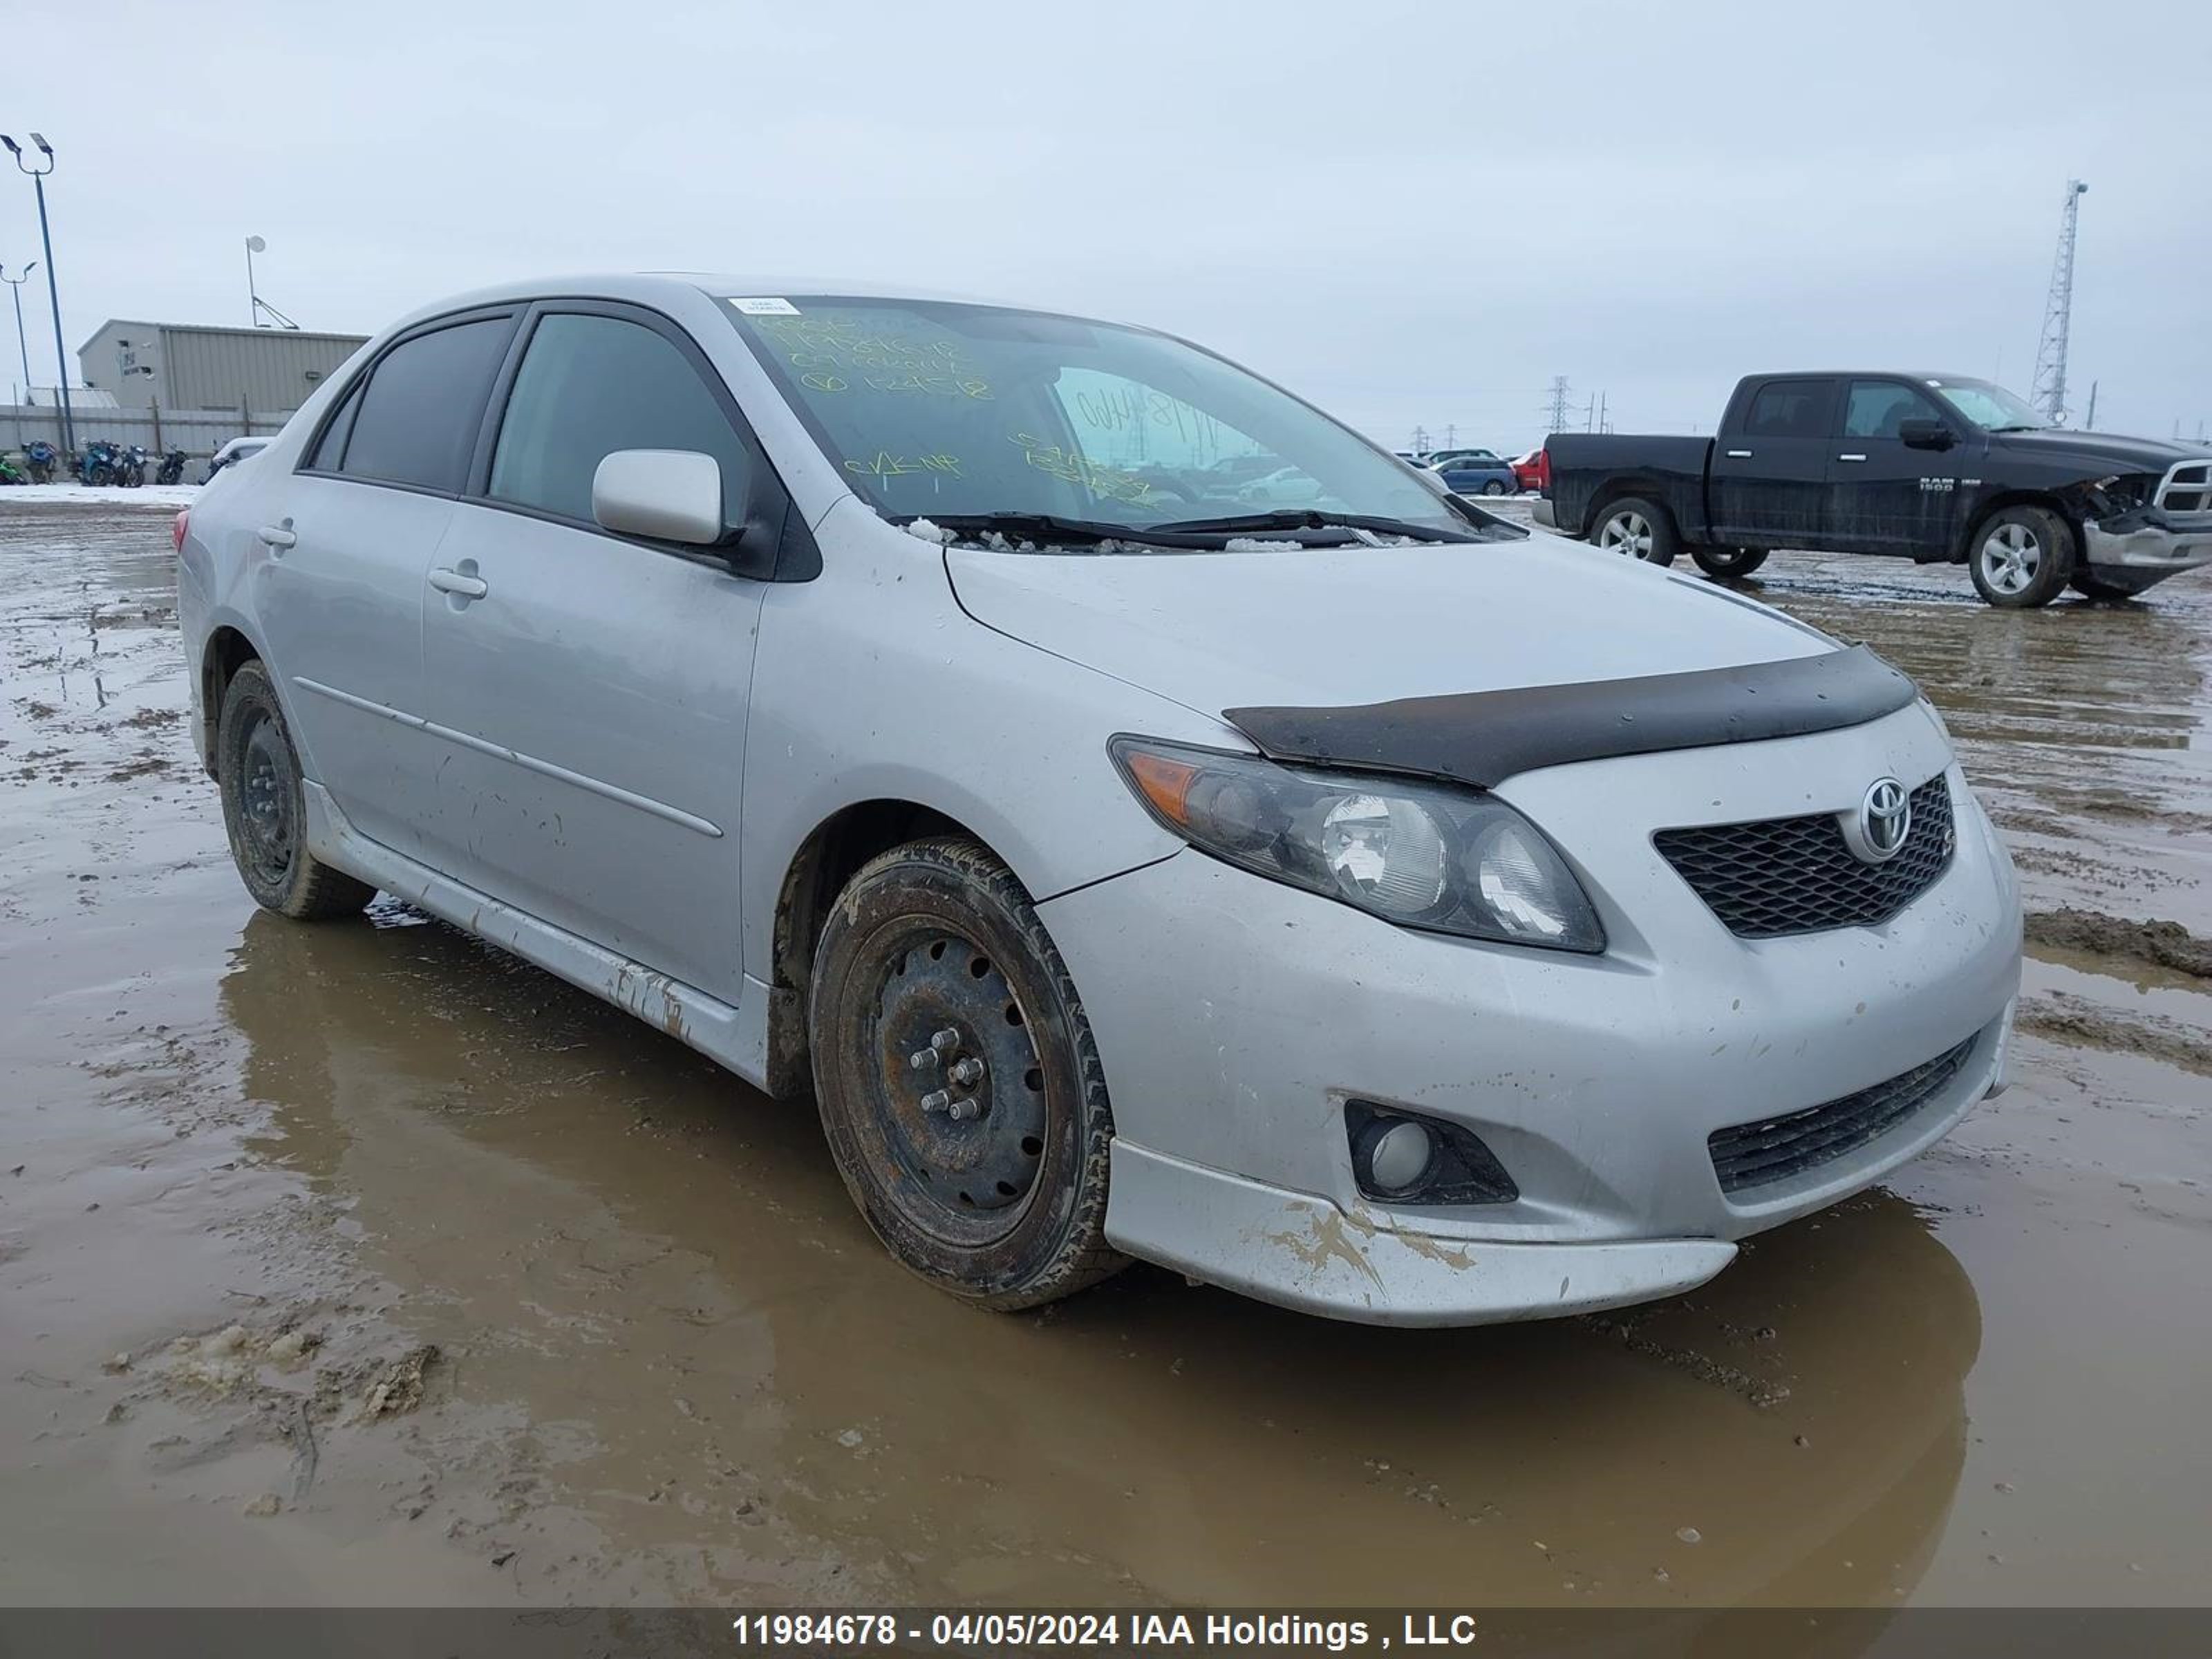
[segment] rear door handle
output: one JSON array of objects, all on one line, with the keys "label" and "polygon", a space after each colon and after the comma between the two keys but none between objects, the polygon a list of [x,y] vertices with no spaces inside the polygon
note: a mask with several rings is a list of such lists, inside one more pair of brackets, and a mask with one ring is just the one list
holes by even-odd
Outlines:
[{"label": "rear door handle", "polygon": [[434,568],[429,571],[428,579],[430,585],[441,592],[468,599],[481,599],[489,592],[489,586],[483,579],[447,568]]},{"label": "rear door handle", "polygon": [[1838,455],[1838,459],[1842,462],[1863,463],[1867,459],[1866,453],[1849,453]]},{"label": "rear door handle", "polygon": [[1733,459],[1748,459],[1752,458],[1753,452],[1747,449],[1731,449],[1725,452],[1727,458]]},{"label": "rear door handle", "polygon": [[290,523],[289,520],[280,526],[264,526],[258,528],[257,534],[259,540],[271,548],[279,550],[289,550],[296,544],[296,536],[289,526]]}]

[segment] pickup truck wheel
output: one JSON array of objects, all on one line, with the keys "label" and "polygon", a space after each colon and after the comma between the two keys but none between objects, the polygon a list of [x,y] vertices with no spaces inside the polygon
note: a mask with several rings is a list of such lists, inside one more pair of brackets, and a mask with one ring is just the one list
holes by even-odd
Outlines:
[{"label": "pickup truck wheel", "polygon": [[1026,893],[1008,869],[973,841],[949,836],[895,848],[863,867],[837,898],[817,953],[808,1014],[818,1108],[836,1165],[867,1224],[899,1263],[944,1291],[993,1310],[1014,1310],[1060,1298],[1109,1276],[1127,1263],[1103,1239],[1113,1120],[1096,1046],[1067,969]]},{"label": "pickup truck wheel", "polygon": [[2127,600],[2136,597],[2136,590],[2100,580],[2086,570],[2077,569],[2069,579],[2069,586],[2076,592],[2089,599],[2115,602]]},{"label": "pickup truck wheel", "polygon": [[223,696],[216,732],[216,768],[227,835],[234,863],[249,893],[263,907],[296,920],[325,920],[358,913],[374,896],[376,890],[316,860],[304,844],[306,814],[301,769],[267,672],[257,659],[242,665],[231,678]]},{"label": "pickup truck wheel", "polygon": [[1692,558],[1705,573],[1717,579],[1730,579],[1747,576],[1763,565],[1769,555],[1769,550],[1728,548],[1700,545],[1690,549]]},{"label": "pickup truck wheel", "polygon": [[1671,520],[1662,510],[1643,498],[1626,497],[1607,505],[1599,519],[1590,540],[1601,550],[1619,553],[1662,567],[1671,565],[1679,550],[1679,540]]},{"label": "pickup truck wheel", "polygon": [[1972,581],[1978,593],[1989,604],[2002,608],[2023,609],[2045,606],[2065,589],[2075,567],[2073,531],[2058,515],[2041,507],[2014,507],[2002,509],[1979,526],[1970,561]]}]

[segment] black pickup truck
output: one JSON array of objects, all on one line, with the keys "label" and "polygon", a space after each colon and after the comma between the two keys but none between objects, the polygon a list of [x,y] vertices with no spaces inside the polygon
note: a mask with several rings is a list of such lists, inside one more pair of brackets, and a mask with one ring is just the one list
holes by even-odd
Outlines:
[{"label": "black pickup truck", "polygon": [[2045,605],[2069,586],[2094,599],[2132,597],[2173,574],[2212,562],[2212,449],[2049,427],[2018,397],[1987,381],[1948,375],[1869,371],[1749,375],[1735,390],[1715,438],[1556,434],[1547,441],[1549,487],[1534,510],[1538,523],[1660,565],[1684,550],[1715,577],[1747,575],[1777,549],[1900,555],[1921,562],[1967,562],[1978,593],[1990,605],[2019,609]]}]

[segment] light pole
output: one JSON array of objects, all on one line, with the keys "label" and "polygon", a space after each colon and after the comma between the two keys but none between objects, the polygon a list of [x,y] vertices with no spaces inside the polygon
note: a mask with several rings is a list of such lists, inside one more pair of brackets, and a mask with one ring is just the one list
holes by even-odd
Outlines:
[{"label": "light pole", "polygon": [[14,278],[5,277],[4,265],[0,265],[0,281],[7,282],[12,289],[24,380],[24,395],[27,398],[29,395],[30,376],[27,342],[21,304],[20,288],[37,267],[38,262],[33,261],[26,265],[21,274]]},{"label": "light pole", "polygon": [[29,135],[33,144],[46,160],[44,167],[31,166],[12,137],[0,133],[0,142],[14,157],[20,169],[34,179],[44,255],[49,278],[50,305],[52,311],[58,370],[57,389],[62,412],[64,452],[74,453],[73,414],[69,394],[69,379],[58,303],[58,296],[43,186],[43,178],[52,171],[56,161],[52,146],[35,131]]}]

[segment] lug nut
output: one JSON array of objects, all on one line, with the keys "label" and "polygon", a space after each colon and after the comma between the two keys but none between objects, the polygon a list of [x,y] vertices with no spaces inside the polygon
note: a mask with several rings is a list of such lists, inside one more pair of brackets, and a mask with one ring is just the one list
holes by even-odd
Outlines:
[{"label": "lug nut", "polygon": [[971,1120],[981,1115],[981,1107],[972,1097],[951,1101],[949,1110],[951,1117],[957,1121]]},{"label": "lug nut", "polygon": [[909,1063],[912,1069],[921,1071],[941,1061],[941,1057],[934,1048],[926,1048],[912,1052],[909,1056]]},{"label": "lug nut", "polygon": [[932,1048],[939,1054],[949,1053],[958,1046],[960,1039],[958,1031],[953,1028],[945,1028],[935,1033],[931,1039]]},{"label": "lug nut", "polygon": [[[923,1097],[921,1102],[921,1109],[927,1114],[933,1114],[947,1110],[949,1106],[956,1106],[947,1091],[940,1090],[930,1092]],[[958,1115],[956,1109],[953,1115]]]},{"label": "lug nut", "polygon": [[948,1075],[954,1084],[963,1086],[972,1085],[980,1080],[984,1073],[984,1066],[979,1059],[969,1057],[958,1060],[950,1068]]}]

